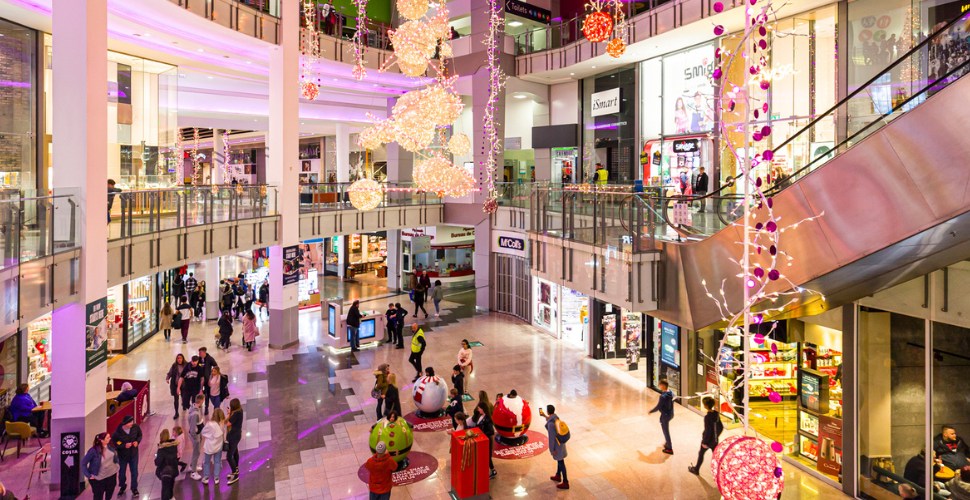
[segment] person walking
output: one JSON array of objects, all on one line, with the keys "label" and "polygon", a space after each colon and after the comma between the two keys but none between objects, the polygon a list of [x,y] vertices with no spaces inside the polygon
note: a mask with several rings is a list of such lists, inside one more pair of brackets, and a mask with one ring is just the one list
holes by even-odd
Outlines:
[{"label": "person walking", "polygon": [[204,376],[203,368],[199,364],[199,357],[194,355],[182,371],[177,388],[177,394],[181,397],[183,410],[188,410],[191,402],[195,400],[196,395],[201,395]]},{"label": "person walking", "polygon": [[[226,440],[226,421],[224,413],[220,408],[214,408],[212,417],[204,427],[201,433],[202,441],[202,448],[204,455],[203,462],[202,483],[208,485],[211,477],[218,486],[221,472],[223,446]],[[210,470],[212,474],[210,477]]]},{"label": "person walking", "polygon": [[159,315],[159,329],[163,332],[165,341],[169,343],[171,336],[172,322],[175,311],[172,307],[170,302],[166,301]]},{"label": "person walking", "polygon": [[560,423],[559,418],[555,413],[555,406],[550,404],[546,408],[547,414],[543,413],[540,408],[540,414],[546,416],[546,422],[545,426],[548,434],[548,444],[550,453],[557,462],[557,473],[549,478],[558,483],[557,489],[569,489],[568,477],[564,461],[567,455],[566,442],[569,438],[568,428],[563,434],[558,428],[565,427],[565,423]]},{"label": "person walking", "polygon": [[228,314],[223,314],[218,323],[218,331],[220,336],[219,341],[219,347],[228,352],[230,347],[230,342],[233,331],[233,318]]},{"label": "person walking", "polygon": [[163,429],[160,434],[158,447],[155,455],[155,459],[154,463],[156,467],[155,474],[157,478],[161,481],[161,500],[171,500],[174,496],[174,486],[175,480],[178,475],[179,462],[178,457],[177,442],[171,438],[169,429]]},{"label": "person walking", "polygon": [[422,356],[427,346],[424,333],[417,323],[412,323],[412,330],[413,334],[411,344],[411,354],[409,358],[409,362],[416,370],[416,374],[412,381],[413,384],[422,374]]},{"label": "person walking", "polygon": [[166,383],[168,383],[170,388],[170,393],[173,397],[175,413],[173,419],[178,419],[179,415],[179,398],[178,389],[179,381],[187,363],[183,354],[179,353],[171,367],[166,376]]},{"label": "person walking", "polygon": [[232,314],[232,308],[234,300],[234,296],[231,284],[227,281],[224,286],[221,293],[221,310],[223,314]]},{"label": "person walking", "polygon": [[131,472],[131,488],[133,496],[138,496],[138,460],[139,456],[138,447],[142,438],[142,433],[140,427],[134,423],[134,417],[128,415],[123,418],[121,425],[114,432],[111,437],[117,453],[120,468],[118,477],[119,487],[118,497],[123,496],[127,487],[127,471]]},{"label": "person walking", "polygon": [[198,282],[196,278],[194,277],[194,273],[190,272],[188,276],[184,281],[185,292],[191,306],[194,312],[198,300],[198,296],[197,292]]},{"label": "person walking", "polygon": [[256,293],[253,289],[253,287],[247,285],[245,291],[244,316],[250,312],[255,301]]},{"label": "person walking", "polygon": [[108,433],[104,432],[96,435],[92,446],[83,457],[80,465],[82,473],[91,486],[94,500],[112,500],[117,482],[117,475],[120,468],[118,456],[113,446],[111,437]]},{"label": "person walking", "polygon": [[377,419],[380,420],[383,415],[383,405],[388,386],[389,365],[385,363],[378,366],[378,368],[373,372],[375,377],[375,383],[373,395],[376,396],[376,411]]},{"label": "person walking", "polygon": [[440,303],[443,298],[443,291],[442,284],[440,280],[436,280],[434,283],[434,287],[431,293],[431,297],[436,311],[435,317],[440,317]]},{"label": "person walking", "polygon": [[206,381],[210,401],[213,408],[220,408],[222,403],[228,394],[227,385],[228,387],[228,376],[221,374],[220,368],[218,366],[214,366],[211,371],[209,377]]},{"label": "person walking", "polygon": [[461,342],[461,347],[458,352],[458,363],[464,376],[464,394],[470,394],[470,378],[473,371],[472,350],[467,339],[463,339]]},{"label": "person walking", "polygon": [[389,500],[391,490],[393,485],[392,478],[392,473],[397,470],[398,464],[390,455],[386,453],[386,443],[380,440],[375,447],[376,453],[366,461],[365,467],[369,473],[368,483],[369,495],[369,500]]},{"label": "person walking", "polygon": [[385,344],[395,342],[395,335],[396,329],[395,322],[397,314],[395,310],[394,303],[390,303],[385,313],[386,321],[386,336],[382,343]]},{"label": "person walking", "polygon": [[355,352],[359,351],[359,333],[361,318],[361,314],[359,310],[359,300],[354,300],[348,312],[347,317],[345,322],[349,333],[351,351]]},{"label": "person walking", "polygon": [[245,299],[247,286],[245,282],[242,278],[238,278],[234,288],[234,292],[236,303],[234,317],[235,320],[240,320],[240,316],[244,315],[245,309]]},{"label": "person walking", "polygon": [[259,334],[259,329],[255,321],[256,317],[252,310],[247,310],[243,320],[243,325],[244,345],[250,353],[251,352],[255,343],[256,338]]},{"label": "person walking", "polygon": [[414,299],[415,309],[413,317],[417,319],[418,310],[421,310],[425,314],[425,318],[428,318],[429,316],[425,308],[425,303],[427,295],[427,288],[419,275],[417,282],[417,286],[414,290]]},{"label": "person walking", "polygon": [[669,422],[674,417],[673,398],[673,394],[669,389],[669,385],[667,379],[660,379],[658,385],[661,392],[659,400],[657,404],[649,413],[660,412],[660,422],[665,441],[663,453],[672,455],[673,453],[669,429]]},{"label": "person walking", "polygon": [[396,382],[396,375],[392,373],[388,373],[387,378],[387,387],[384,396],[384,415],[387,417],[392,414],[401,415],[402,411],[399,392]]},{"label": "person walking", "polygon": [[197,321],[202,321],[204,307],[206,302],[206,285],[205,281],[201,281],[196,289],[197,299],[195,306],[194,317]]},{"label": "person walking", "polygon": [[[107,208],[108,216],[107,221],[110,226],[111,220],[111,212],[116,194],[122,192],[122,189],[116,187],[116,182],[112,179],[107,179]],[[124,199],[122,203],[124,209]]]},{"label": "person walking", "polygon": [[264,312],[268,309],[269,288],[268,281],[264,281],[260,287],[259,292],[259,301],[262,308]]},{"label": "person walking", "polygon": [[192,457],[190,462],[188,462],[188,468],[191,472],[192,479],[197,480],[201,479],[199,473],[202,470],[199,463],[201,448],[201,432],[203,428],[203,417],[201,413],[203,404],[205,400],[205,395],[198,394],[192,399],[192,403],[187,415],[187,423],[189,439],[192,445]]},{"label": "person walking", "polygon": [[190,326],[193,313],[192,307],[189,305],[186,297],[182,296],[179,300],[179,304],[177,308],[178,320],[182,341],[183,343],[187,342],[189,328]]},{"label": "person walking", "polygon": [[234,398],[230,401],[227,434],[227,440],[228,447],[226,459],[230,468],[230,473],[227,479],[227,484],[232,484],[238,481],[239,475],[239,462],[240,458],[238,446],[241,440],[244,415],[239,398]]},{"label": "person walking", "polygon": [[702,435],[702,439],[697,461],[693,466],[688,467],[689,472],[699,476],[699,471],[707,451],[715,449],[718,444],[720,435],[723,431],[723,424],[715,407],[716,402],[712,397],[708,396],[703,398],[702,403],[706,410],[704,421],[704,430]]},{"label": "person walking", "polygon": [[408,314],[408,311],[403,308],[400,303],[396,303],[395,306],[396,317],[395,321],[396,337],[396,349],[404,349],[403,338],[403,332],[404,324]]},{"label": "person walking", "polygon": [[[199,365],[201,369],[201,381],[207,381],[210,377],[212,368],[218,366],[218,364],[212,356],[207,353],[207,348],[204,346],[199,348],[198,355],[199,361]],[[202,385],[202,392],[206,395],[205,410],[205,415],[209,415],[209,397],[208,390],[204,383]]]}]

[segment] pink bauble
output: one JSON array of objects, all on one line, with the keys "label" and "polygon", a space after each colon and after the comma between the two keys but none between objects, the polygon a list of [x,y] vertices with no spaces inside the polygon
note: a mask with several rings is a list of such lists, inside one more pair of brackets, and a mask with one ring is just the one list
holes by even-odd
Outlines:
[{"label": "pink bauble", "polygon": [[725,500],[776,500],[783,490],[784,478],[780,459],[768,443],[754,437],[740,435],[730,437],[720,442],[713,452],[711,463],[711,471],[718,489]]},{"label": "pink bauble", "polygon": [[528,430],[531,423],[531,409],[529,403],[519,396],[513,397],[506,396],[495,403],[492,417],[496,432],[498,435],[508,438],[516,438],[523,435]]}]

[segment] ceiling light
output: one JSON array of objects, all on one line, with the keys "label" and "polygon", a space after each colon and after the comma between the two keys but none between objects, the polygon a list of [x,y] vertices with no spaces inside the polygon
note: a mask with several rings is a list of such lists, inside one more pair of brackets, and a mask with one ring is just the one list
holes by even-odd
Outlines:
[{"label": "ceiling light", "polygon": [[338,79],[336,78],[334,78],[333,81],[338,81]]},{"label": "ceiling light", "polygon": [[527,95],[523,94],[516,94],[518,95],[514,95],[513,97],[518,99],[522,99],[527,97]]},{"label": "ceiling light", "polygon": [[152,35],[150,33],[146,33],[142,36],[149,37]]},{"label": "ceiling light", "polygon": [[208,79],[212,79],[215,77],[211,76],[208,76]]},{"label": "ceiling light", "polygon": [[198,52],[203,52],[205,51],[201,48],[197,49]]},{"label": "ceiling light", "polygon": [[570,75],[570,76],[574,76],[576,74],[571,72]]},{"label": "ceiling light", "polygon": [[246,64],[250,64],[253,62],[249,61],[246,61]]},{"label": "ceiling light", "polygon": [[596,69],[596,68],[595,64],[593,67],[592,65],[592,69]]},{"label": "ceiling light", "polygon": [[523,25],[523,23],[518,21],[513,21],[508,23],[508,25],[511,27],[518,27]]}]

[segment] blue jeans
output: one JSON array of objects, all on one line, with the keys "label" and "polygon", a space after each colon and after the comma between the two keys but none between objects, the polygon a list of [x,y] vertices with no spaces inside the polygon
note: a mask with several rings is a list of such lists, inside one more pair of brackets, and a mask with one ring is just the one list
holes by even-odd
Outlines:
[{"label": "blue jeans", "polygon": [[390,492],[380,494],[372,492],[369,492],[369,500],[389,500],[390,498]]},{"label": "blue jeans", "polygon": [[660,422],[665,441],[665,447],[672,450],[672,446],[671,441],[669,429],[669,423],[670,419],[665,419],[661,416]]},{"label": "blue jeans", "polygon": [[358,349],[360,344],[359,343],[359,327],[347,326],[348,330],[350,333],[350,344],[353,349]]},{"label": "blue jeans", "polygon": [[203,461],[203,471],[202,478],[209,478],[210,465],[210,461],[214,462],[214,474],[213,479],[219,478],[221,471],[222,453],[220,450],[219,452],[212,454],[205,453]]},{"label": "blue jeans", "polygon": [[120,468],[118,478],[119,489],[126,489],[127,481],[127,472],[130,468],[131,476],[131,490],[138,490],[138,449],[133,447],[132,446],[129,457],[123,457],[119,454],[119,462]]},{"label": "blue jeans", "polygon": [[223,399],[221,395],[211,395],[210,394],[209,399],[213,407],[213,409],[220,408],[221,403]]},{"label": "blue jeans", "polygon": [[433,300],[436,312],[436,314],[439,314],[440,312],[439,303],[440,305],[440,300],[436,299]]}]

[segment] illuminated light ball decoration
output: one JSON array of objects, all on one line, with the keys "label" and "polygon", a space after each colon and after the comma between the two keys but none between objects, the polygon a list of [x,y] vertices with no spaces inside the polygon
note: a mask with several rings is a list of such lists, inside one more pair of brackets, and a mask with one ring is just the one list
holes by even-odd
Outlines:
[{"label": "illuminated light ball decoration", "polygon": [[360,211],[367,211],[378,207],[381,202],[383,192],[380,184],[371,179],[363,178],[356,181],[347,188],[348,196],[352,205]]},{"label": "illuminated light ball decoration", "polygon": [[461,156],[468,153],[471,145],[468,136],[462,133],[455,133],[448,142],[448,150],[453,154],[457,156]]},{"label": "illuminated light ball decoration", "polygon": [[301,84],[301,95],[304,99],[309,100],[314,100],[318,97],[319,93],[319,89],[315,83],[311,82],[305,82]]},{"label": "illuminated light ball decoration", "polygon": [[407,19],[411,21],[421,18],[429,8],[429,4],[428,0],[397,0],[396,6],[400,14]]},{"label": "illuminated light ball decoration", "polygon": [[619,38],[613,38],[607,45],[607,53],[611,56],[615,58],[620,58],[625,51],[626,47],[625,41]]},{"label": "illuminated light ball decoration", "polygon": [[582,30],[586,38],[590,41],[595,43],[602,42],[608,39],[612,32],[613,28],[613,19],[608,13],[601,11],[594,11],[587,15],[584,20]]},{"label": "illuminated light ball decoration", "polygon": [[353,77],[358,81],[363,80],[366,76],[367,72],[365,67],[359,63],[353,68],[352,73]]},{"label": "illuminated light ball decoration", "polygon": [[489,214],[493,214],[497,211],[498,205],[497,201],[493,198],[489,198],[489,199],[485,201],[483,209],[485,213]]},{"label": "illuminated light ball decoration", "polygon": [[776,500],[784,489],[784,478],[781,462],[777,455],[765,441],[751,436],[737,435],[721,441],[715,449],[711,461],[712,474],[720,492],[725,500]]}]

